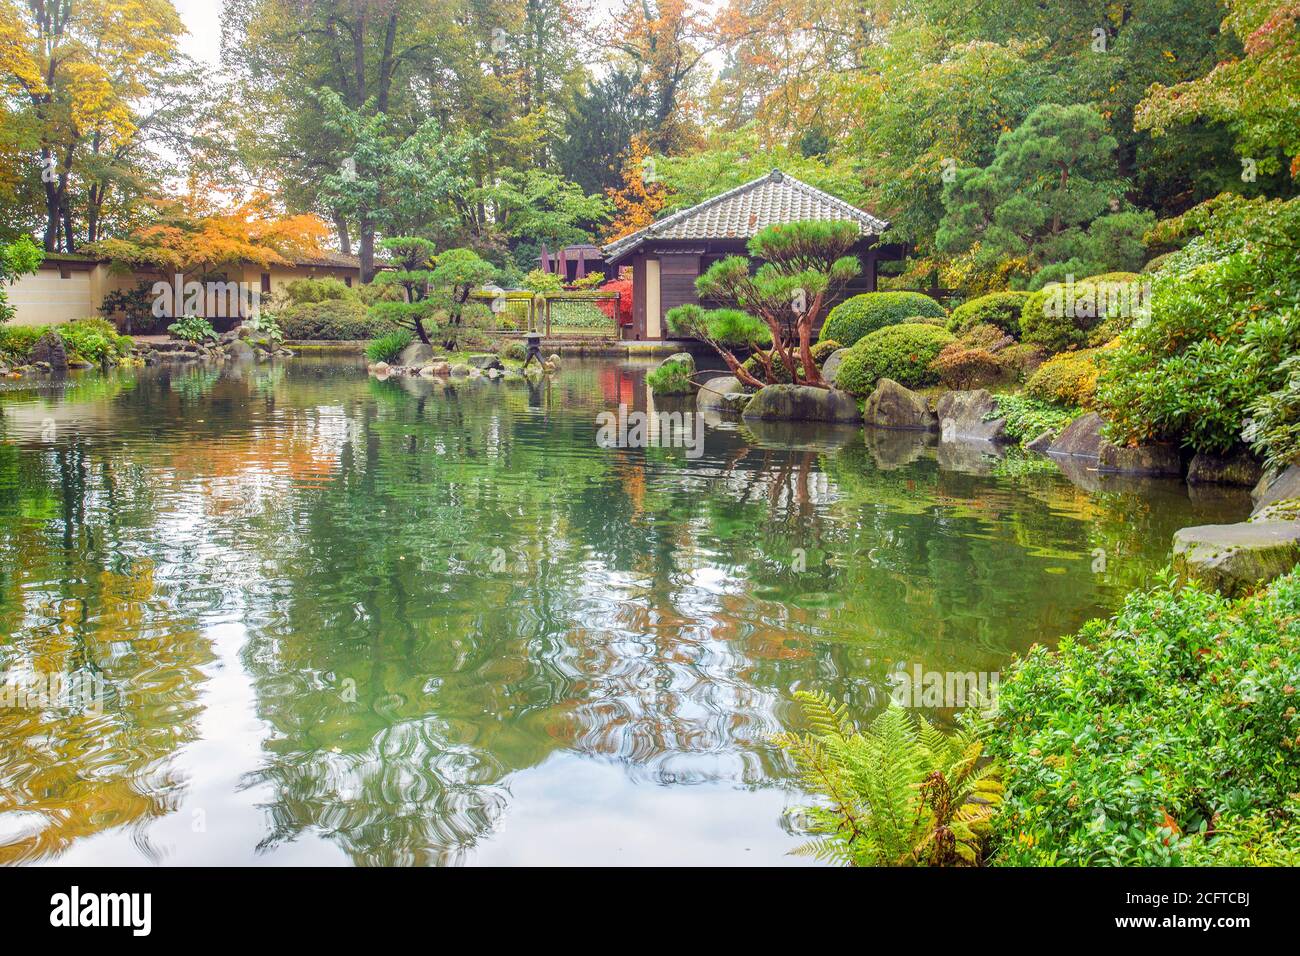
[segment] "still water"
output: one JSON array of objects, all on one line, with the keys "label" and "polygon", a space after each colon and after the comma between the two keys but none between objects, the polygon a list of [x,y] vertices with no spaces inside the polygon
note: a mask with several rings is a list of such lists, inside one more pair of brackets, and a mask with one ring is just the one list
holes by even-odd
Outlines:
[{"label": "still water", "polygon": [[1128,588],[1153,580],[1180,525],[1241,518],[1249,507],[1239,496],[1194,497],[1180,484],[1104,485],[931,444],[914,435],[709,424],[700,458],[676,448],[599,448],[596,417],[621,405],[646,410],[645,365],[575,361],[543,386],[372,381],[358,362],[299,359],[286,365],[95,376],[59,389],[0,393],[0,666],[9,680],[48,674],[103,690],[98,698],[49,695],[0,707],[0,863],[265,864],[789,863],[799,839],[783,813],[806,799],[770,736],[797,721],[792,691],[820,687],[846,700],[859,719],[883,706],[897,670],[996,672],[1033,642],[1048,642],[1114,606]]}]

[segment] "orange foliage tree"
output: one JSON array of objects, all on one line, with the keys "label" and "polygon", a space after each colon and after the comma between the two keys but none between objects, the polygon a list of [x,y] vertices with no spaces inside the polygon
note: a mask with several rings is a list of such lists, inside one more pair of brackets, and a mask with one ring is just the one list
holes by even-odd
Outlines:
[{"label": "orange foliage tree", "polygon": [[194,190],[182,200],[152,199],[152,216],[125,239],[107,239],[94,244],[93,251],[125,266],[148,265],[189,273],[210,274],[240,263],[250,263],[262,267],[291,265],[296,257],[320,254],[322,241],[328,233],[326,224],[315,215],[280,216],[268,195],[261,193],[230,208],[213,207],[196,198]]},{"label": "orange foliage tree", "polygon": [[623,186],[619,189],[609,189],[607,193],[616,210],[616,215],[606,232],[606,241],[613,241],[635,232],[651,224],[664,207],[667,197],[667,189],[654,173],[655,163],[644,136],[633,136],[623,168]]}]

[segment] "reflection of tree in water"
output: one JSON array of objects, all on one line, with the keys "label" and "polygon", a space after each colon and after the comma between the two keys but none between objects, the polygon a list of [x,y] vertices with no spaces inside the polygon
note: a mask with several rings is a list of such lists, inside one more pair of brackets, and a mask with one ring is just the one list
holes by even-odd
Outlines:
[{"label": "reflection of tree in water", "polygon": [[186,783],[168,764],[180,747],[195,739],[203,667],[211,653],[191,618],[175,611],[170,588],[157,579],[152,560],[131,557],[131,536],[121,524],[128,503],[148,500],[149,490],[139,476],[72,443],[50,453],[34,449],[0,454],[0,486],[7,492],[0,513],[0,541],[9,557],[0,587],[0,629],[9,636],[0,646],[0,669],[12,678],[61,673],[67,680],[102,680],[106,691],[101,713],[93,703],[64,710],[28,700],[25,706],[0,708],[0,814],[10,838],[0,849],[0,863],[31,861],[59,854],[77,839],[122,826],[134,828],[137,845],[149,856],[145,824],[175,809]]}]

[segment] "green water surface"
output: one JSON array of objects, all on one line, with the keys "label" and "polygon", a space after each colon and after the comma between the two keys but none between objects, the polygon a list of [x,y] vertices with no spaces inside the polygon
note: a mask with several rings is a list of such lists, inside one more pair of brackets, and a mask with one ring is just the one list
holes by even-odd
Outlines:
[{"label": "green water surface", "polygon": [[1191,496],[1183,484],[1106,484],[1082,470],[1072,476],[907,434],[708,424],[699,458],[679,448],[602,448],[596,440],[600,412],[649,407],[644,366],[612,360],[573,362],[541,386],[369,379],[358,361],[297,359],[285,365],[128,373],[0,396],[0,671],[94,675],[104,683],[103,707],[0,707],[0,861],[98,864],[783,863],[800,839],[783,811],[805,800],[770,736],[798,719],[790,699],[797,688],[825,688],[867,718],[887,701],[891,672],[996,672],[1034,642],[1051,642],[1155,578],[1177,527],[1243,516],[1241,495]]}]

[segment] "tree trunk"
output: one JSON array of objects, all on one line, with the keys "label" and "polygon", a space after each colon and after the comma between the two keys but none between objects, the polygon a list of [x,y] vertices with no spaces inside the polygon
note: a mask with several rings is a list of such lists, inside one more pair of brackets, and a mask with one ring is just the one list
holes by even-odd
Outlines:
[{"label": "tree trunk", "polygon": [[372,282],[376,271],[374,265],[375,231],[373,223],[368,216],[364,216],[359,220],[360,244],[359,253],[362,284],[368,284]]},{"label": "tree trunk", "polygon": [[345,217],[336,214],[334,217],[334,222],[341,250],[344,255],[352,256],[352,244],[347,221]]}]

